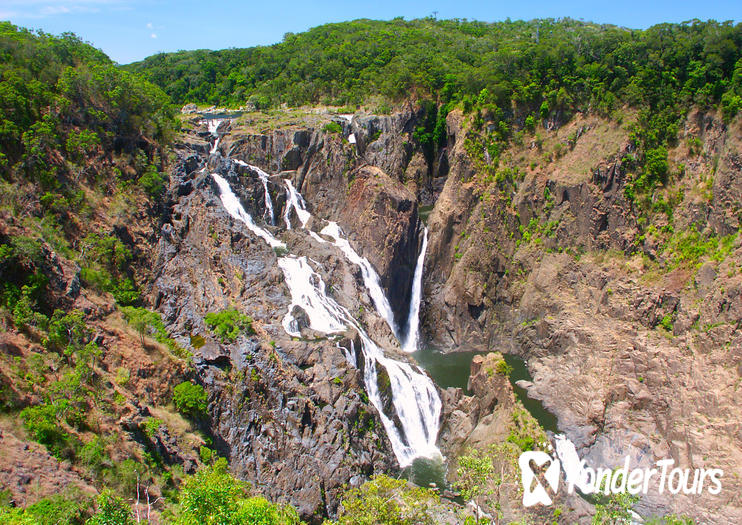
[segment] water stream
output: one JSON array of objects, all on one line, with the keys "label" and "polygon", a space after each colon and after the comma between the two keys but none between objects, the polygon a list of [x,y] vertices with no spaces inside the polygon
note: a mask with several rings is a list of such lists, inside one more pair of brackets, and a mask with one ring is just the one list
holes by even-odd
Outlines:
[{"label": "water stream", "polygon": [[413,278],[410,305],[407,323],[407,330],[403,344],[403,350],[409,353],[414,352],[418,349],[419,341],[419,319],[420,307],[422,296],[422,283],[424,262],[427,249],[428,233],[427,227],[424,227],[422,243]]},{"label": "water stream", "polygon": [[[398,332],[390,304],[381,286],[379,277],[370,262],[355,251],[337,223],[326,221],[319,233],[307,228],[311,215],[302,196],[289,180],[285,178],[286,206],[284,217],[286,230],[292,228],[291,211],[295,213],[301,229],[318,242],[334,244],[349,261],[360,269],[364,284],[380,316],[386,321],[405,351],[409,352],[419,366],[390,358],[368,334],[350,312],[326,293],[326,284],[305,255],[289,253],[277,259],[291,295],[291,305],[282,322],[285,331],[291,336],[301,337],[299,326],[291,313],[294,306],[299,306],[306,312],[311,329],[326,334],[344,333],[351,328],[357,332],[361,343],[360,348],[344,349],[349,362],[356,364],[359,350],[363,361],[364,379],[369,400],[377,409],[403,473],[416,484],[426,486],[431,483],[444,488],[447,465],[436,446],[441,408],[441,402],[433,382],[441,388],[459,387],[469,394],[467,387],[472,359],[478,352],[460,352],[443,354],[428,346],[420,347],[419,316],[422,291],[423,269],[429,233],[425,227],[414,274],[409,312],[404,335]],[[558,433],[557,419],[541,402],[528,396],[526,390],[515,383],[520,380],[532,381],[524,360],[512,355],[504,355],[506,362],[513,368],[510,379],[517,397],[546,431]],[[269,231],[257,225],[223,177],[214,172],[213,177],[219,189],[221,201],[228,213],[273,248],[287,246]],[[393,407],[399,423],[395,424],[392,415],[384,412],[379,383],[379,368],[385,369],[388,375]],[[265,191],[266,223],[275,225],[275,215],[267,183],[269,175],[258,168],[240,161],[233,161],[249,168],[258,175]],[[218,148],[218,122],[209,121],[209,131],[217,137],[212,153]],[[425,221],[430,210],[421,210],[421,218]]]},{"label": "water stream", "polygon": [[[299,306],[306,312],[311,329],[327,334],[344,332],[349,328],[355,329],[361,342],[360,350],[364,365],[364,380],[370,401],[377,409],[401,468],[410,466],[418,457],[441,457],[436,445],[441,407],[441,402],[434,384],[426,374],[415,365],[389,358],[347,310],[327,295],[325,284],[321,277],[311,266],[306,256],[290,254],[278,259],[278,264],[284,274],[286,283],[290,291],[292,303],[283,321],[284,330],[292,336],[301,336],[297,324],[291,313],[294,306]],[[364,282],[377,310],[397,335],[391,308],[381,286],[379,278],[369,261],[356,253],[336,223],[329,222],[319,234],[306,230],[318,242],[330,242],[321,236],[329,237],[349,261],[361,269]],[[287,247],[267,230],[258,226],[242,206],[226,180],[214,172],[213,177],[219,188],[221,201],[230,215],[246,224],[248,228],[272,247]],[[286,227],[291,228],[290,210],[294,210],[304,230],[311,217],[303,198],[289,180],[285,180],[287,199]],[[384,368],[388,376],[392,402],[399,424],[395,424],[392,416],[383,411],[382,393],[379,389],[379,368]],[[352,348],[345,351],[355,353],[356,349]]]}]

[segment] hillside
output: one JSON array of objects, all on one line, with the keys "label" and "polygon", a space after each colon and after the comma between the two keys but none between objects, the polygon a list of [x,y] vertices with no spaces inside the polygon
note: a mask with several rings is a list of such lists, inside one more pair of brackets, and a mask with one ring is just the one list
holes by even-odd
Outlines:
[{"label": "hillside", "polygon": [[[365,20],[321,26],[268,47],[162,54],[122,68],[70,33],[56,37],[0,23],[0,474],[0,515],[11,523],[390,523],[469,523],[487,512],[494,523],[628,524],[631,507],[650,524],[735,523],[742,519],[740,495],[742,349],[742,163],[742,25],[701,21],[656,26],[643,31],[565,20],[494,23],[397,19],[387,22]],[[643,467],[668,456],[681,468],[723,468],[721,493],[662,495],[654,484],[647,494],[594,499],[559,493],[553,506],[524,507],[517,458],[525,450],[549,450],[558,431],[589,464],[618,468],[626,455]],[[184,103],[245,107],[235,113],[174,108]]]}]

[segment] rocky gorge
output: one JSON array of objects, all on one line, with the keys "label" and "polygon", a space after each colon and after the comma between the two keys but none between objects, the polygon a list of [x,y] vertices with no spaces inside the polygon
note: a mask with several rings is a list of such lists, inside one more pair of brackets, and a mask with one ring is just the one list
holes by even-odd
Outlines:
[{"label": "rocky gorge", "polygon": [[[539,168],[531,161],[509,196],[482,183],[465,145],[466,121],[459,111],[448,114],[448,143],[430,166],[411,138],[421,112],[413,104],[393,115],[302,116],[271,130],[259,130],[245,117],[222,121],[211,130],[197,117],[183,140],[169,189],[172,205],[160,239],[155,303],[175,333],[186,343],[193,336],[205,336],[206,343],[194,351],[199,375],[210,394],[210,412],[221,449],[231,460],[235,472],[280,499],[288,494],[304,516],[333,513],[341,486],[398,467],[378,409],[367,397],[363,366],[343,353],[362,344],[356,330],[330,339],[315,331],[302,308],[291,310],[302,337],[291,337],[281,324],[292,302],[277,262],[284,248],[274,249],[222,209],[212,172],[224,176],[253,220],[292,251],[306,253],[333,298],[394,358],[414,365],[402,351],[395,331],[406,329],[415,270],[424,233],[417,204],[431,202],[422,292],[421,337],[442,352],[498,350],[525,358],[533,378],[526,395],[542,401],[588,463],[618,465],[626,454],[642,467],[668,456],[684,467],[716,466],[728,472],[721,495],[662,497],[649,493],[636,508],[647,516],[680,511],[702,520],[729,519],[739,513],[737,462],[741,436],[736,425],[711,422],[723,414],[735,422],[739,337],[739,240],[735,238],[725,260],[708,263],[692,275],[680,268],[664,274],[650,265],[663,257],[647,236],[639,240],[638,216],[622,192],[627,179],[621,160],[630,150],[624,124],[579,116],[556,127],[541,145],[514,146],[506,163],[522,166],[572,136],[579,137],[567,152]],[[703,216],[720,237],[738,230],[739,180],[734,176],[738,147],[735,136],[710,115],[691,114],[684,133],[703,140],[703,153],[690,159],[679,182],[691,196],[716,162],[710,202],[688,197],[675,212],[687,226]],[[504,440],[512,388],[505,380],[503,395],[474,388],[472,398],[455,389],[441,390],[442,414],[438,446],[445,453]],[[374,266],[392,311],[393,323],[380,316],[358,267],[329,243],[315,242],[296,231],[304,226],[316,235],[328,221],[336,221],[356,251]],[[235,305],[254,317],[257,333],[228,346],[210,338],[202,320],[204,313]],[[388,377],[377,377],[384,412],[392,413]],[[285,179],[304,197],[307,213],[292,205]],[[588,514],[579,498],[569,504],[573,520]],[[659,325],[668,314],[674,322],[667,336]],[[680,145],[673,154],[685,161],[690,155]],[[639,256],[623,255],[639,242]],[[534,237],[538,242],[523,242],[524,229]],[[341,131],[328,131],[326,121],[333,122]]]}]

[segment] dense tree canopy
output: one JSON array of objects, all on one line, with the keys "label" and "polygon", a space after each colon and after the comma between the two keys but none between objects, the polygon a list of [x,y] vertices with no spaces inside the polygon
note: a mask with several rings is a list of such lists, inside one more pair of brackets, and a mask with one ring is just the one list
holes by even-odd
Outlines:
[{"label": "dense tree canopy", "polygon": [[40,182],[45,189],[53,189],[58,186],[66,170],[62,158],[76,164],[98,151],[121,150],[131,151],[149,141],[164,139],[173,126],[170,99],[159,88],[135,75],[119,68],[106,56],[71,33],[55,36],[19,28],[7,22],[0,22],[0,175],[16,174]]},{"label": "dense tree canopy", "polygon": [[547,114],[560,109],[611,108],[620,102],[658,107],[679,102],[709,105],[718,102],[726,92],[728,105],[739,105],[741,64],[742,24],[693,21],[681,24],[661,24],[642,31],[565,19],[488,23],[472,21],[423,19],[408,21],[399,18],[389,21],[360,20],[320,26],[300,34],[286,34],[282,43],[271,46],[217,51],[198,50],[156,55],[126,68],[143,73],[179,103],[192,102],[239,105],[250,99],[259,105],[284,102],[293,105],[308,103],[360,103],[373,94],[397,101],[412,92],[439,97],[442,102],[478,95],[485,88],[495,104],[506,110],[513,102]]}]

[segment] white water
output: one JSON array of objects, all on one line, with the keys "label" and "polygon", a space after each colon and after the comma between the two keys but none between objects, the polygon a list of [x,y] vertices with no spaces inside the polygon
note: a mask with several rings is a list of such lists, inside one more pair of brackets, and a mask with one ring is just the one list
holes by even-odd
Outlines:
[{"label": "white water", "polygon": [[217,137],[210,151],[210,156],[216,153],[220,141],[220,137],[217,130],[219,126],[225,119],[207,119],[207,128],[209,132],[212,136]]},{"label": "white water", "polygon": [[[296,304],[305,311],[310,321],[310,328],[323,333],[336,333],[344,331],[349,327],[355,328],[361,340],[361,348],[364,361],[364,380],[369,398],[378,411],[397,458],[402,468],[409,466],[417,456],[434,457],[441,455],[435,444],[437,437],[441,403],[434,386],[427,376],[410,365],[385,357],[382,350],[368,336],[347,310],[326,295],[325,284],[321,278],[309,265],[306,257],[287,256],[279,259],[278,264],[284,273],[287,285],[291,292],[292,302],[282,324],[289,335],[300,337],[296,323],[290,312]],[[383,411],[383,404],[378,386],[378,365],[385,367],[389,378],[392,395],[392,403],[402,425],[402,433]],[[350,361],[351,355],[345,357]],[[356,350],[351,346],[354,355]]]},{"label": "white water", "polygon": [[269,175],[264,171],[258,167],[239,160],[234,160],[234,162],[242,166],[247,167],[256,172],[257,172],[264,189],[264,201],[266,209],[266,214],[268,214],[268,223],[275,226],[275,219],[274,210],[271,197],[268,188],[268,183]]},{"label": "white water", "polygon": [[411,294],[410,306],[407,323],[407,332],[402,347],[404,351],[410,353],[414,352],[418,349],[419,339],[419,319],[420,305],[422,297],[422,282],[424,262],[427,248],[427,242],[428,232],[427,227],[424,227],[423,240],[416,264],[413,280],[413,284]]},{"label": "white water", "polygon": [[[369,399],[377,409],[401,468],[409,466],[416,457],[440,457],[440,452],[435,444],[437,438],[441,408],[441,402],[430,378],[417,367],[388,358],[347,310],[326,294],[325,283],[311,267],[307,258],[291,255],[277,259],[284,274],[286,283],[290,290],[292,303],[282,323],[287,334],[299,337],[300,333],[291,312],[296,304],[307,313],[311,329],[328,334],[342,332],[351,327],[356,330],[361,340],[361,350],[364,361],[364,379]],[[335,223],[330,223],[320,232],[333,238],[335,244],[350,260],[361,268],[365,283],[379,312],[394,327],[391,309],[380,285],[378,276],[369,262],[354,251]],[[272,247],[285,246],[268,232],[256,225],[232,191],[227,181],[217,174],[212,174],[220,189],[220,197],[229,214],[244,222],[250,230],[262,238]],[[389,377],[393,406],[401,425],[401,430],[383,411],[383,404],[378,386],[378,366],[384,367]],[[311,216],[307,210],[303,199],[290,182],[286,182],[290,205],[295,209],[303,228]],[[350,351],[346,351],[347,360],[354,364],[356,350],[352,344]],[[315,233],[310,231],[311,236],[322,242],[327,242]]]},{"label": "white water", "polygon": [[283,179],[286,186],[287,199],[286,208],[284,213],[284,217],[287,229],[291,229],[290,213],[292,209],[296,212],[296,214],[299,219],[302,228],[305,228],[307,223],[311,216],[311,214],[307,211],[305,202],[303,198],[295,188],[289,179]]},{"label": "white water", "polygon": [[225,208],[232,217],[243,222],[254,233],[266,241],[272,248],[281,247],[286,248],[285,244],[275,238],[272,234],[256,225],[251,217],[244,209],[238,198],[232,191],[228,183],[224,178],[214,172],[212,176],[219,187],[220,193],[220,198]]},{"label": "white water", "polygon": [[344,238],[341,229],[337,223],[329,221],[327,225],[319,232],[333,238],[335,246],[339,248],[345,255],[348,260],[359,267],[361,271],[364,283],[369,292],[378,313],[387,323],[396,337],[399,338],[391,306],[381,286],[380,279],[374,268],[366,258],[362,257],[353,249],[348,240]]}]

